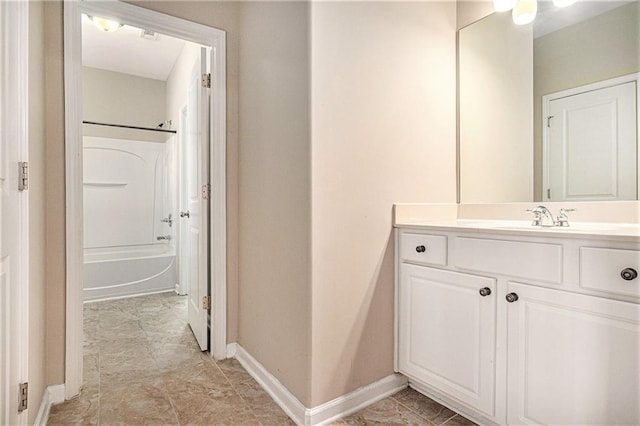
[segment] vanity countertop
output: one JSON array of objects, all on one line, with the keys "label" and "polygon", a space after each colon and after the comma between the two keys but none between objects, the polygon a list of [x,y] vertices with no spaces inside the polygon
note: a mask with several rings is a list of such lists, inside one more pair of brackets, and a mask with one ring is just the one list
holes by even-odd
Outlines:
[{"label": "vanity countertop", "polygon": [[634,242],[640,242],[640,224],[573,222],[567,227],[550,227],[532,226],[530,221],[485,220],[461,219],[459,220],[427,221],[408,221],[398,222],[393,225],[397,228],[423,230],[433,230],[457,232],[472,232],[497,234],[565,238],[569,237],[587,239],[610,240]]}]

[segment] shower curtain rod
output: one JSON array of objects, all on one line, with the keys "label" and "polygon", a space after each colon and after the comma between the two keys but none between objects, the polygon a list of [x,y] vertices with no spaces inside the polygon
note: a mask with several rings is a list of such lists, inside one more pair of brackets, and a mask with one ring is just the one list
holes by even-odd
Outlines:
[{"label": "shower curtain rod", "polygon": [[160,132],[177,134],[177,130],[171,130],[154,128],[125,125],[105,123],[89,121],[83,121],[83,124],[97,125],[104,126],[124,128],[131,129]]}]

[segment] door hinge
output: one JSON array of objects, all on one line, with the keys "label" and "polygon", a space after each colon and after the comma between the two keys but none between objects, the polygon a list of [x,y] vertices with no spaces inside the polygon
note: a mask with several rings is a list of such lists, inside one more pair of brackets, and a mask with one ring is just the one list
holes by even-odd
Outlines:
[{"label": "door hinge", "polygon": [[19,401],[18,412],[22,412],[28,408],[28,383],[26,382],[24,383],[20,383],[19,386]]},{"label": "door hinge", "polygon": [[23,191],[28,189],[29,179],[29,169],[28,162],[18,162],[18,190]]},{"label": "door hinge", "polygon": [[203,299],[203,309],[208,310],[212,309],[211,308],[211,297],[209,296],[204,296]]},{"label": "door hinge", "polygon": [[202,198],[206,200],[210,199],[210,188],[211,188],[210,184],[206,184],[202,186]]},{"label": "door hinge", "polygon": [[551,197],[551,190],[549,189],[547,189],[547,198],[550,199]]},{"label": "door hinge", "polygon": [[207,88],[211,88],[211,74],[209,73],[205,73],[207,74],[202,74],[202,87]]},{"label": "door hinge", "polygon": [[554,116],[548,116],[546,119],[547,123],[547,127],[550,128],[550,121],[553,117],[554,119]]}]

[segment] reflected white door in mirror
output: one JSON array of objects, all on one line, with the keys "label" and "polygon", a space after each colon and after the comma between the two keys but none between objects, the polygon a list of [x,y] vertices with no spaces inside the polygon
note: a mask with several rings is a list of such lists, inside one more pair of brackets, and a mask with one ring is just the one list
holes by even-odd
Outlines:
[{"label": "reflected white door in mirror", "polygon": [[395,369],[408,377],[410,386],[481,424],[517,425],[528,424],[640,424],[640,282],[640,237],[634,235],[618,236],[586,233],[572,236],[562,233],[537,236],[522,232],[447,225],[416,225],[400,225],[396,230],[396,297],[395,308],[396,338]]},{"label": "reflected white door in mirror", "polygon": [[638,160],[637,143],[637,111],[636,104],[638,88],[637,74],[626,76],[543,96],[543,159],[544,201],[571,201],[594,200],[606,201],[635,200],[637,196],[638,179],[636,169]]}]

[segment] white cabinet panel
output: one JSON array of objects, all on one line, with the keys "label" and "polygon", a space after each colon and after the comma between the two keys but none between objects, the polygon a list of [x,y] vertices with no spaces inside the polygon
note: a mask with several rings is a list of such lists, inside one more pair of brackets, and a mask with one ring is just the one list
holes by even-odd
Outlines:
[{"label": "white cabinet panel", "polygon": [[640,276],[629,280],[623,279],[621,272],[626,269],[632,269],[637,272],[640,271],[640,251],[636,250],[627,250],[587,247],[580,247],[580,286],[585,289],[599,291],[609,293],[615,295],[620,295],[640,297]]},{"label": "white cabinet panel", "polygon": [[400,244],[400,255],[403,260],[438,265],[446,265],[447,261],[447,237],[443,236],[405,233],[401,235]]},{"label": "white cabinet panel", "polygon": [[560,283],[562,279],[562,259],[563,247],[559,244],[538,243],[478,238],[457,237],[454,241],[455,245],[453,250],[452,261],[453,266],[465,269],[502,274],[554,283]]},{"label": "white cabinet panel", "polygon": [[518,300],[508,306],[508,424],[635,425],[640,424],[640,305],[508,282],[508,291],[518,294]]},{"label": "white cabinet panel", "polygon": [[[493,279],[411,265],[403,264],[400,271],[399,304],[399,365],[400,371],[489,415],[494,413],[495,357],[495,331],[496,281]],[[486,296],[480,296],[479,290],[486,287],[492,292]]]}]

